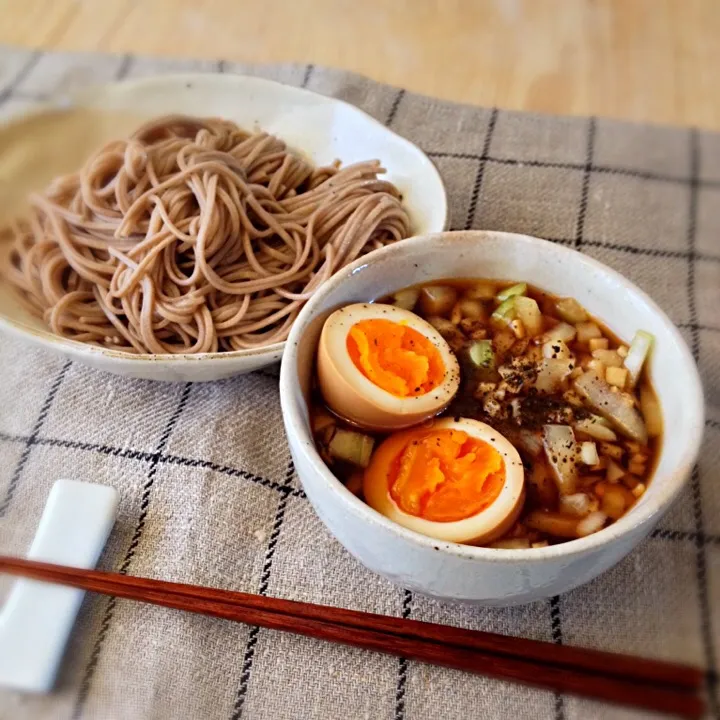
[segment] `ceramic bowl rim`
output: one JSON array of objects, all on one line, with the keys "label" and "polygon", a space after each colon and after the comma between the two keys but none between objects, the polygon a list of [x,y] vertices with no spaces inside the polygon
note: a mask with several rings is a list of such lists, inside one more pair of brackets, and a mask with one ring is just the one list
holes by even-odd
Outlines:
[{"label": "ceramic bowl rim", "polygon": [[[294,435],[296,449],[322,481],[322,492],[337,493],[342,504],[369,525],[377,525],[418,548],[452,555],[466,560],[499,563],[523,564],[577,557],[599,550],[628,535],[640,525],[652,524],[668,509],[687,482],[699,451],[704,429],[704,398],[698,370],[689,348],[679,331],[660,307],[645,293],[619,273],[596,260],[575,250],[538,238],[520,234],[495,231],[452,231],[418,236],[405,241],[400,249],[395,245],[387,246],[357,260],[327,281],[303,308],[293,326],[281,364],[280,389],[282,411],[288,437]],[[467,241],[468,236],[482,240],[490,235],[517,244],[533,246],[539,252],[555,252],[567,263],[604,275],[623,286],[624,290],[637,296],[661,319],[665,330],[677,345],[683,357],[683,368],[689,405],[694,420],[690,425],[692,442],[684,448],[680,459],[667,474],[662,492],[647,499],[611,525],[586,537],[542,548],[518,549],[503,549],[480,547],[440,541],[405,528],[377,512],[349,491],[330,470],[318,453],[311,435],[303,429],[303,420],[294,396],[299,390],[292,378],[297,377],[297,348],[300,334],[313,318],[324,297],[356,272],[384,262],[400,253],[411,254],[415,249]]]}]

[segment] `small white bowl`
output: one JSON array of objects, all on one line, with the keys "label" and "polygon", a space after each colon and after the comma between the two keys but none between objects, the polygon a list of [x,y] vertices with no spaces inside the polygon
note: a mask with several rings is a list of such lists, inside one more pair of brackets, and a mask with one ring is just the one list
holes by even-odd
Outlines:
[{"label": "small white bowl", "polygon": [[[358,261],[331,279],[306,305],[294,325],[281,366],[280,391],[285,426],[295,464],[307,496],[330,531],[363,564],[400,585],[438,598],[501,605],[526,603],[564,592],[589,581],[617,563],[649,533],[677,496],[689,476],[699,449],[704,423],[703,393],[695,363],[682,337],[670,320],[648,296],[613,270],[573,250],[535,238],[498,232],[460,232],[435,234],[409,240],[401,246],[388,247]],[[456,277],[525,280],[554,293],[575,298],[620,337],[628,341],[638,329],[647,330],[657,338],[649,368],[665,417],[673,421],[664,438],[657,468],[645,494],[630,512],[607,528],[585,538],[545,548],[525,550],[500,550],[441,542],[405,529],[379,514],[346,489],[323,462],[315,448],[309,424],[307,399],[318,338],[324,319],[339,306],[378,298],[400,288],[437,279]]]},{"label": "small white bowl", "polygon": [[[110,139],[123,136],[149,118],[172,113],[223,117],[249,129],[261,129],[277,135],[317,164],[328,164],[339,158],[346,165],[360,160],[379,159],[388,172],[382,177],[394,183],[403,194],[403,202],[411,217],[413,235],[445,230],[448,222],[447,199],[443,183],[434,165],[421,150],[357,108],[342,101],[264,79],[237,75],[187,74],[126,81],[90,89],[0,126],[0,182],[6,180],[7,189],[0,201],[0,215],[22,206],[26,192],[43,188],[56,173],[75,171],[92,151]],[[174,381],[209,381],[252,371],[279,361],[286,343],[277,343],[260,349],[193,355],[133,355],[76,342],[52,334],[43,323],[25,310],[7,283],[0,283],[0,326],[38,345],[108,372],[139,378]],[[0,266],[8,260],[7,244],[0,243]]]}]

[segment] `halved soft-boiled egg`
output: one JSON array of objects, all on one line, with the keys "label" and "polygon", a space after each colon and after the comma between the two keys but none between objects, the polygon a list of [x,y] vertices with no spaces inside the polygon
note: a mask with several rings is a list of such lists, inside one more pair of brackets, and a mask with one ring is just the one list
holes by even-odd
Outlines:
[{"label": "halved soft-boiled egg", "polygon": [[475,420],[447,418],[422,426],[390,435],[375,451],[365,472],[363,484],[364,497],[371,507],[402,526],[439,540],[459,543],[482,544],[493,540],[507,532],[517,519],[524,503],[524,469],[517,451],[507,439],[487,424]]},{"label": "halved soft-boiled egg", "polygon": [[457,392],[460,380],[460,372],[457,359],[444,339],[432,325],[413,313],[395,306],[374,303],[349,305],[334,312],[324,323],[318,349],[318,375],[320,390],[329,408],[348,421],[363,428],[375,430],[395,430],[412,426],[443,411]]}]

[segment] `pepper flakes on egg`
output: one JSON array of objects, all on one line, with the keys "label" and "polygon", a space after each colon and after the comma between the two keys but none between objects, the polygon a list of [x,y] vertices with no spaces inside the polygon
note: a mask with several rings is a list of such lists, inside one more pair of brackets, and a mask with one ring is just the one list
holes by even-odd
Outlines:
[{"label": "pepper flakes on egg", "polygon": [[334,312],[324,323],[318,349],[318,376],[321,393],[329,408],[354,425],[366,429],[383,431],[403,429],[419,423],[442,412],[455,396],[460,384],[460,372],[457,359],[445,340],[433,326],[412,312],[394,306],[374,303],[351,305]]},{"label": "pepper flakes on egg", "polygon": [[509,441],[490,426],[478,421],[464,418],[447,419],[391,435],[376,449],[364,474],[363,493],[368,504],[383,515],[409,529],[443,541],[476,544],[488,543],[506,533],[516,521],[524,503],[524,469],[517,451]]}]

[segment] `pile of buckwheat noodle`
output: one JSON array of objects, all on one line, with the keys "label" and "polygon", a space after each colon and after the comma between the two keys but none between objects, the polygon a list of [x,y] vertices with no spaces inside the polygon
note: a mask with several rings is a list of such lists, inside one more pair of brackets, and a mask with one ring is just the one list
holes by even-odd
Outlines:
[{"label": "pile of buckwheat noodle", "polygon": [[30,196],[30,213],[10,228],[14,241],[10,277],[36,315],[42,316],[53,332],[80,341],[134,353],[199,353],[254,348],[284,340],[304,301],[334,272],[361,254],[409,235],[409,219],[396,186],[377,177],[384,172],[378,161],[316,168],[288,149],[282,140],[262,132],[250,134],[229,121],[168,115],[143,125],[128,139],[111,142],[94,154],[79,172],[55,179],[44,193]]}]

